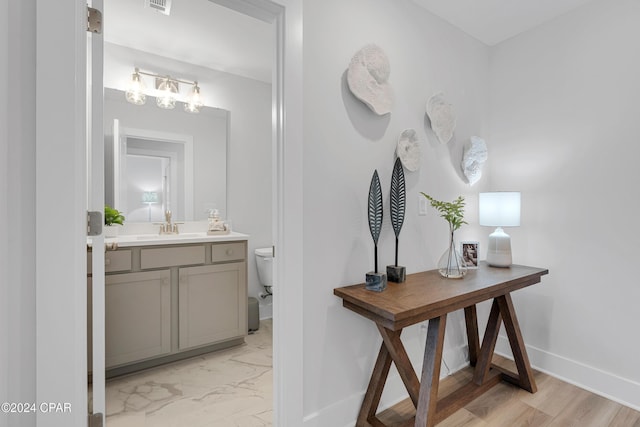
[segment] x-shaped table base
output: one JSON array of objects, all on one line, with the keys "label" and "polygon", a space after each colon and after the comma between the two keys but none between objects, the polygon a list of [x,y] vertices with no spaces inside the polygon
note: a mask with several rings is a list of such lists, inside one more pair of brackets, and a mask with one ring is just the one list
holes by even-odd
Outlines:
[{"label": "x-shaped table base", "polygon": [[[356,427],[388,427],[377,418],[376,413],[391,364],[394,363],[406,388],[416,410],[416,415],[400,426],[431,427],[458,410],[503,380],[514,384],[532,393],[537,390],[510,294],[505,294],[494,298],[481,348],[479,344],[476,307],[472,305],[464,308],[469,349],[470,364],[475,367],[472,381],[438,401],[438,390],[447,314],[429,320],[421,378],[419,381],[400,338],[402,329],[393,331],[379,324],[377,326],[383,340],[365,396],[356,423]],[[504,323],[517,368],[517,374],[492,364],[492,359],[501,323]]]}]

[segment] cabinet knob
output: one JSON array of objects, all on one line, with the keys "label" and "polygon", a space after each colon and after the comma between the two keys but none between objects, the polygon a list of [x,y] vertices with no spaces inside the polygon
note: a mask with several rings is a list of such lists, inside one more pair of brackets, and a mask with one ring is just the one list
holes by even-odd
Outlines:
[{"label": "cabinet knob", "polygon": [[107,266],[111,264],[111,259],[109,258],[105,258],[105,265]]},{"label": "cabinet knob", "polygon": [[232,255],[233,253],[233,249],[227,249],[226,251],[226,255]]}]

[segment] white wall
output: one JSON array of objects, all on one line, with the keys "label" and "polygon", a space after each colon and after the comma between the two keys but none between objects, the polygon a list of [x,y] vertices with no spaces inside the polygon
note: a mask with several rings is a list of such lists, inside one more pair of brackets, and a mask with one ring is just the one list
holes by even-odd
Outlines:
[{"label": "white wall", "polygon": [[[271,133],[271,85],[263,82],[213,70],[107,43],[105,47],[105,86],[126,91],[126,83],[136,66],[143,70],[161,73],[168,73],[178,78],[198,80],[206,105],[227,110],[230,114],[227,187],[228,219],[232,221],[234,231],[250,234],[248,269],[249,295],[256,297],[264,290],[259,284],[253,252],[255,248],[273,246],[272,232]],[[261,305],[261,317],[271,317],[271,299],[263,300],[258,298]]]},{"label": "white wall", "polygon": [[[0,237],[0,330],[0,401],[21,402],[36,401],[36,372],[35,255],[35,61],[35,0],[1,0],[0,5],[0,82],[2,95],[0,102]],[[35,425],[35,414],[7,415],[0,413],[0,425],[11,427]]]},{"label": "white wall", "polygon": [[514,297],[533,364],[560,376],[640,409],[640,367],[637,362],[640,288],[635,278],[636,252],[640,231],[636,221],[637,197],[640,121],[639,87],[640,61],[638,54],[640,3],[634,0],[600,0],[541,27],[499,45],[491,51],[491,153],[489,162],[493,187],[521,189],[523,202],[522,226],[512,231],[514,261],[550,268],[542,286],[532,287]]},{"label": "white wall", "polygon": [[[400,262],[410,273],[432,268],[447,245],[448,224],[430,208],[427,217],[418,217],[418,192],[423,191],[441,199],[452,200],[460,194],[468,197],[467,221],[477,224],[477,192],[483,181],[472,188],[463,181],[459,166],[463,144],[473,135],[488,136],[488,48],[407,0],[329,0],[320,2],[306,2],[304,6],[304,281],[304,409],[308,426],[339,426],[353,424],[381,342],[374,323],[342,307],[342,301],[331,294],[334,287],[364,282],[365,273],[373,269],[373,245],[366,220],[369,183],[375,168],[379,172],[385,196],[385,222],[379,245],[381,268],[393,263],[394,235],[388,221],[388,191],[397,138],[404,129],[415,128],[421,140],[422,162],[420,171],[406,174],[408,197],[405,223],[400,238]],[[376,43],[387,53],[391,66],[390,82],[395,92],[395,105],[390,115],[379,117],[351,95],[345,84],[345,72],[352,56],[367,43]],[[447,146],[437,142],[425,119],[425,104],[429,97],[441,90],[456,109],[458,126],[453,140]],[[445,359],[452,369],[463,363],[464,321],[461,313],[454,313],[448,319]],[[426,331],[414,326],[403,333],[403,340],[419,373]],[[406,392],[392,369],[395,379],[382,400],[387,403],[406,397]],[[482,231],[473,226],[465,226],[458,233],[458,238],[478,240]]]}]

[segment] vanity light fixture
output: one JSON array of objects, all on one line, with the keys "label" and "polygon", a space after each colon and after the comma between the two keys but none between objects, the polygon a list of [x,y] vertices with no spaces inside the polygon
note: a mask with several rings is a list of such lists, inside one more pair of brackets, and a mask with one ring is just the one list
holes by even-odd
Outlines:
[{"label": "vanity light fixture", "polygon": [[180,83],[191,86],[192,88],[184,104],[185,111],[192,113],[198,113],[204,104],[197,81],[191,81],[178,79],[168,75],[161,75],[149,72],[141,71],[135,67],[135,71],[132,75],[126,95],[127,102],[137,105],[144,105],[146,101],[145,86],[141,76],[149,76],[155,78],[155,89],[157,90],[156,101],[157,106],[164,109],[171,109],[175,108],[176,101],[180,94]]}]

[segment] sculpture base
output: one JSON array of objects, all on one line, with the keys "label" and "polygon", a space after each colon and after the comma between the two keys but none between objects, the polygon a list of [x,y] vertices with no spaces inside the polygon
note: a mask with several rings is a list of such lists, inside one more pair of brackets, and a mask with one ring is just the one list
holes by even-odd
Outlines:
[{"label": "sculpture base", "polygon": [[366,274],[366,281],[365,288],[370,291],[381,292],[385,290],[387,286],[387,275],[383,273],[370,272]]},{"label": "sculpture base", "polygon": [[401,283],[405,282],[406,278],[406,268],[403,266],[398,266],[392,265],[386,267],[387,274],[388,278],[388,281],[396,283]]}]

